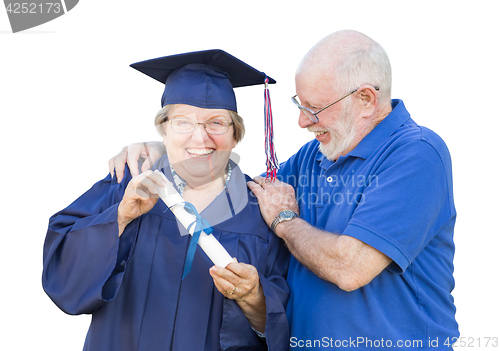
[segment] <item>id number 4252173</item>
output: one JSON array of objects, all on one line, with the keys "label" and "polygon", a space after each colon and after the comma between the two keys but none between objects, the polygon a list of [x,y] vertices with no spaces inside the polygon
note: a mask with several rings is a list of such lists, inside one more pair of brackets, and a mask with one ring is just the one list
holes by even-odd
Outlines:
[{"label": "id number 4252173", "polygon": [[20,3],[12,2],[7,4],[6,9],[8,13],[22,14],[49,13],[59,13],[64,10],[61,7],[61,3],[57,2],[53,3],[49,2],[43,3]]},{"label": "id number 4252173", "polygon": [[499,347],[499,337],[466,337],[462,336],[460,337],[456,337],[448,338],[444,341],[444,345],[448,347],[459,348],[495,348]]}]

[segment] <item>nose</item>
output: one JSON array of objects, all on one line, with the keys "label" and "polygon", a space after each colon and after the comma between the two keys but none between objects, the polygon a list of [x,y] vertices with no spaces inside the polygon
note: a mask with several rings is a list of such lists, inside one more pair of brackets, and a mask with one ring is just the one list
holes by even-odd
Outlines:
[{"label": "nose", "polygon": [[198,142],[203,142],[205,141],[210,137],[205,129],[203,124],[200,123],[196,125],[195,130],[194,130],[192,135],[192,139]]},{"label": "nose", "polygon": [[314,124],[316,124],[308,117],[307,117],[303,111],[300,111],[298,122],[299,126],[302,128],[306,128]]}]

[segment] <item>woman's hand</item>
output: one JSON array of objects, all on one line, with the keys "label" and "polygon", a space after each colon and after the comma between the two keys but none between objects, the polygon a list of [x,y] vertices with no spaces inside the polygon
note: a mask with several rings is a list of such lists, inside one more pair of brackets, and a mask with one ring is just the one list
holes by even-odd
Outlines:
[{"label": "woman's hand", "polygon": [[264,333],[266,318],[266,311],[265,298],[260,281],[258,273],[255,267],[251,265],[237,262],[236,258],[234,258],[236,262],[231,263],[225,268],[214,266],[209,270],[211,276],[217,289],[227,298],[235,300],[238,304],[254,329]]},{"label": "woman's hand", "polygon": [[166,185],[161,175],[150,170],[149,170],[131,179],[125,191],[123,198],[118,207],[118,213],[119,235],[121,236],[126,226],[133,220],[144,214],[151,210],[158,200],[156,186],[164,187]]}]

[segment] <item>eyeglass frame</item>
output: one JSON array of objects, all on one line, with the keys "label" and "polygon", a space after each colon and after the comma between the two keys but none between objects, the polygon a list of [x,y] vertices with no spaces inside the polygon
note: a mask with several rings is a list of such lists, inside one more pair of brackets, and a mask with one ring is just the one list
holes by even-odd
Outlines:
[{"label": "eyeglass frame", "polygon": [[[361,87],[361,86],[354,90],[344,96],[333,102],[322,108],[318,111],[314,112],[310,109],[301,105],[300,105],[299,101],[295,98],[299,95],[295,95],[291,98],[294,103],[299,109],[299,110],[304,111],[304,110],[310,113],[310,115],[306,113],[304,113],[312,122],[317,123],[319,122],[319,118],[316,115],[333,105],[358,91]],[[380,89],[379,87],[373,86],[375,90],[379,91]],[[312,118],[311,117],[315,117],[315,120]]]},{"label": "eyeglass frame", "polygon": [[207,123],[213,120],[213,119],[209,120],[205,122],[193,122],[190,120],[186,118],[177,118],[180,119],[187,120],[194,124],[193,130],[192,130],[188,132],[180,132],[176,130],[172,127],[172,121],[176,119],[169,119],[167,118],[166,122],[169,122],[170,125],[172,130],[173,131],[180,134],[188,134],[193,133],[196,129],[197,125],[203,125],[205,132],[210,135],[221,135],[225,134],[229,131],[229,127],[233,125],[234,125],[234,121],[228,122],[227,129],[222,133],[213,133],[208,131],[207,128]]}]

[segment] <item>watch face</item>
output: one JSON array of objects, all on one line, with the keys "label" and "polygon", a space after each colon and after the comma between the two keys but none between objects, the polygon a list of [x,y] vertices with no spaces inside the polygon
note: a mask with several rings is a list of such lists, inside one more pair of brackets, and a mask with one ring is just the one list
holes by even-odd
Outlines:
[{"label": "watch face", "polygon": [[293,211],[289,210],[285,210],[281,212],[281,216],[279,217],[282,217],[284,219],[290,219],[294,217],[295,215]]}]

